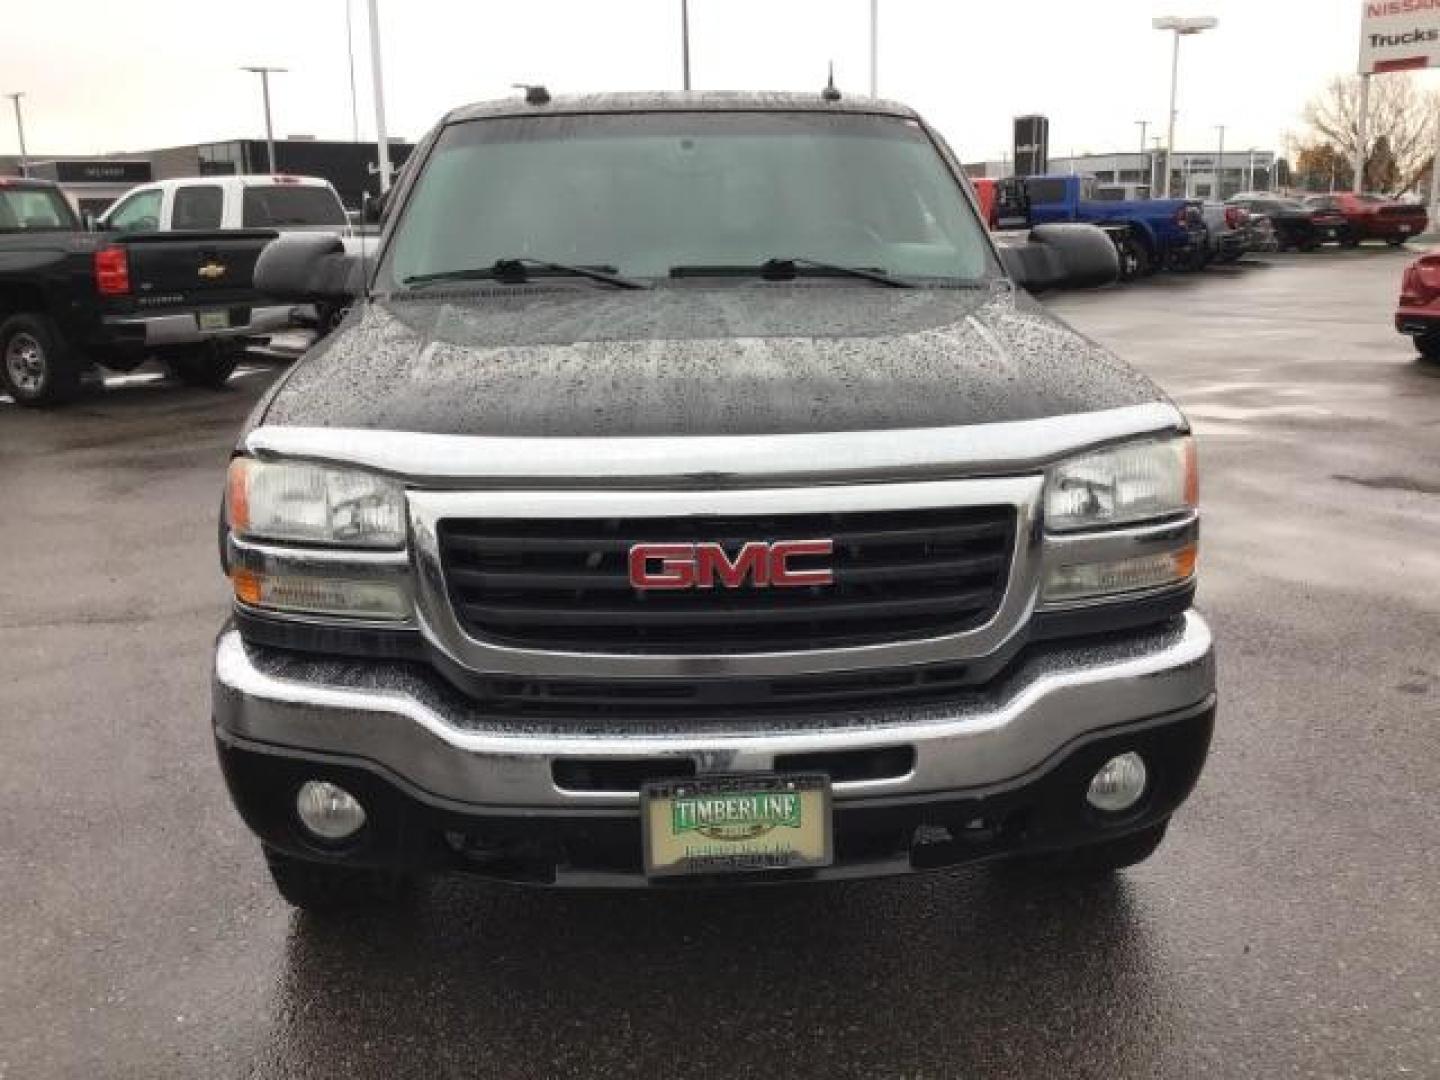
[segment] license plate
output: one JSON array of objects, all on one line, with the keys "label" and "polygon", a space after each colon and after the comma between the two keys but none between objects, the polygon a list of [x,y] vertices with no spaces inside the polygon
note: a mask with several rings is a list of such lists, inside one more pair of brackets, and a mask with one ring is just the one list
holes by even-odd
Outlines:
[{"label": "license plate", "polygon": [[1408,225],[1401,225],[1397,230],[1401,233],[1408,233],[1412,231],[1412,226]]},{"label": "license plate", "polygon": [[651,876],[736,873],[829,866],[833,860],[831,797],[828,777],[808,774],[710,777],[649,783],[641,791],[642,828],[646,871]]},{"label": "license plate", "polygon": [[200,330],[221,330],[230,328],[230,320],[229,311],[204,311],[198,314],[198,325]]}]

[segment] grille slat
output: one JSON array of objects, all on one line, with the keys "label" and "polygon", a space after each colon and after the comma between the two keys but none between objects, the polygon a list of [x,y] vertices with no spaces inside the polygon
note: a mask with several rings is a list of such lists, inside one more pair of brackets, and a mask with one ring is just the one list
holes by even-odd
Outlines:
[{"label": "grille slat", "polygon": [[[456,566],[449,571],[449,578],[459,587],[495,590],[571,591],[578,589],[629,591],[631,587],[627,572],[574,572],[491,570],[474,570]],[[998,554],[966,558],[949,558],[893,564],[881,567],[838,567],[835,572],[836,583],[842,585],[894,580],[928,580],[966,575],[985,576],[1004,565],[1007,556]]]},{"label": "grille slat", "polygon": [[[690,530],[659,529],[647,531],[643,539],[648,542],[684,542],[713,541],[735,548],[748,541],[761,540],[830,538],[837,548],[849,545],[883,545],[943,543],[990,535],[992,528],[986,524],[969,527],[845,531],[832,529],[822,533],[823,524],[809,531],[789,529],[781,536],[756,532],[693,536]],[[615,552],[623,554],[638,538],[627,535],[529,535],[523,532],[492,532],[470,533],[457,530],[447,541],[454,549],[482,554],[555,552],[574,553]]]},{"label": "grille slat", "polygon": [[[1010,507],[959,507],[938,509],[815,514],[604,519],[446,519],[439,524],[441,554],[452,604],[465,630],[484,640],[548,650],[661,654],[791,651],[922,638],[963,631],[981,624],[1000,606],[1014,544],[1015,512]],[[746,541],[832,539],[834,584],[799,588],[634,589],[629,583],[627,557],[634,543],[720,543],[733,556]]]},{"label": "grille slat", "polygon": [[741,619],[756,618],[769,622],[811,622],[819,618],[836,619],[884,618],[983,610],[993,593],[983,589],[962,593],[935,595],[906,599],[886,599],[839,604],[822,597],[796,599],[770,591],[764,604],[728,602],[718,596],[711,602],[687,600],[684,604],[657,603],[619,607],[596,604],[532,603],[521,605],[461,603],[461,614],[476,622],[522,625],[623,626],[656,627],[725,625]]}]

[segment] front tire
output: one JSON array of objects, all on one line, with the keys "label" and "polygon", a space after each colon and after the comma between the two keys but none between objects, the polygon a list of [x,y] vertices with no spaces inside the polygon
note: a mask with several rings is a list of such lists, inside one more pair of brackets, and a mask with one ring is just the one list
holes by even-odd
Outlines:
[{"label": "front tire", "polygon": [[224,386],[238,364],[242,349],[232,344],[213,341],[167,356],[163,360],[170,375],[178,381],[188,386],[210,389],[218,389]]},{"label": "front tire", "polygon": [[44,314],[18,314],[0,323],[0,385],[19,404],[32,407],[53,407],[73,399],[80,391],[85,364],[68,345],[52,320]]},{"label": "front tire", "polygon": [[1418,335],[1413,339],[1418,353],[1423,359],[1433,362],[1440,362],[1440,331],[1435,331]]},{"label": "front tire", "polygon": [[341,866],[298,859],[266,845],[261,845],[273,883],[283,898],[294,908],[318,914],[359,908],[393,906],[404,900],[413,889],[414,879],[402,874],[379,870]]},{"label": "front tire", "polygon": [[1008,864],[1025,872],[1049,876],[1090,877],[1102,876],[1137,864],[1149,858],[1158,848],[1164,839],[1169,823],[1168,818],[1157,824],[1117,838],[1068,850],[1019,857]]}]

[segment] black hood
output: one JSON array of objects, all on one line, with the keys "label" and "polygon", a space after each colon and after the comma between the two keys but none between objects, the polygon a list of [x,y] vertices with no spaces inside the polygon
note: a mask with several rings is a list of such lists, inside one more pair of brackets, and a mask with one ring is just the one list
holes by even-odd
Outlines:
[{"label": "black hood", "polygon": [[650,291],[614,291],[586,286],[520,287],[373,302],[300,362],[271,399],[263,423],[471,435],[538,436],[749,435],[966,425],[1079,413],[1164,400],[1153,384],[1028,299],[1005,288],[905,290],[826,282],[661,287]]}]

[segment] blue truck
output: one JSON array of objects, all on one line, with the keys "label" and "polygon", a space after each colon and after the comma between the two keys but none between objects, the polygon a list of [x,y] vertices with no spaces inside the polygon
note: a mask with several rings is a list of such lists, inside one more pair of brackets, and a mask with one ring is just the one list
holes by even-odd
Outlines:
[{"label": "blue truck", "polygon": [[1117,189],[1097,189],[1096,178],[1072,173],[1008,179],[1000,183],[998,215],[1000,227],[1029,228],[1037,225],[1062,222],[1087,223],[1101,227],[1116,245],[1123,279],[1135,278],[1162,268],[1186,270],[1199,268],[1205,260],[1208,238],[1200,202],[1183,199],[1116,199]]}]

